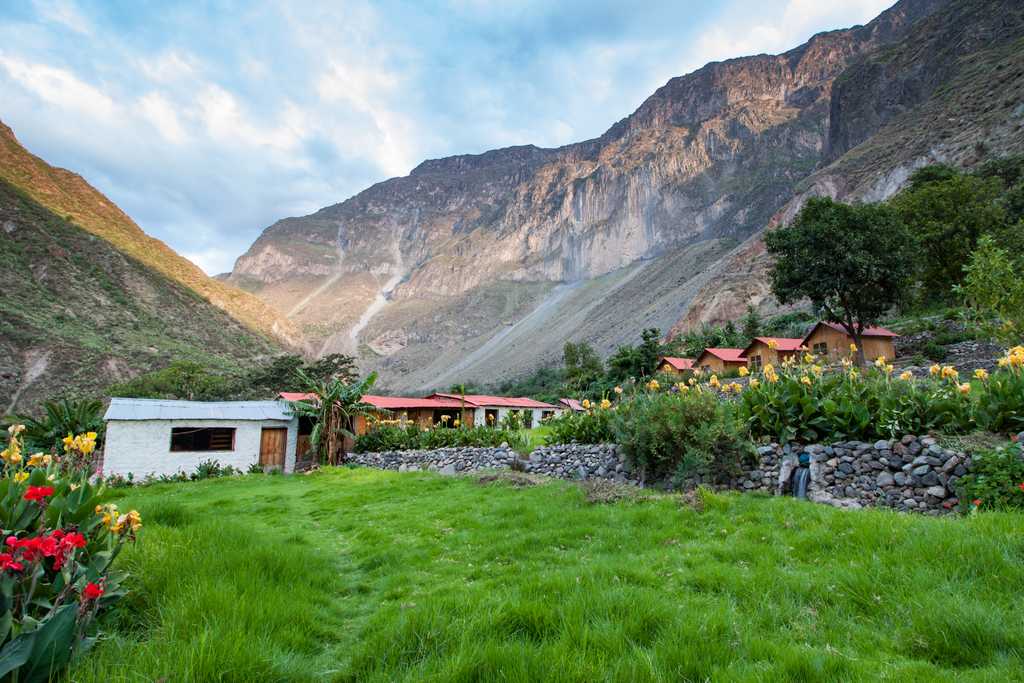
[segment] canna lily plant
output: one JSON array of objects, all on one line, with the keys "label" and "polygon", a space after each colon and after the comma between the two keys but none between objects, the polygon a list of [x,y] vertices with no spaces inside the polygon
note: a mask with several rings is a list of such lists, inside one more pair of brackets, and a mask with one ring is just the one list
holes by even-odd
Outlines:
[{"label": "canna lily plant", "polygon": [[25,455],[22,437],[24,425],[10,425],[7,447],[0,453],[2,472],[0,479],[0,523],[3,527],[3,546],[0,550],[0,679],[22,682],[46,681],[94,643],[95,637],[90,635],[90,626],[97,613],[126,593],[122,587],[126,574],[111,567],[126,543],[134,542],[143,523],[138,511],[119,512],[114,504],[101,504],[102,485],[91,484],[86,463],[90,463],[95,445],[95,433],[68,435],[62,456],[40,453]]}]

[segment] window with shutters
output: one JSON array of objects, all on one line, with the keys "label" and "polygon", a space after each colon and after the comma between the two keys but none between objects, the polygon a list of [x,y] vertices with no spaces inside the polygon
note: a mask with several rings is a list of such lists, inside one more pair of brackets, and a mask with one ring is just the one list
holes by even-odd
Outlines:
[{"label": "window with shutters", "polygon": [[755,355],[750,357],[750,364],[753,369],[760,369],[762,366],[762,359],[761,355]]},{"label": "window with shutters", "polygon": [[233,451],[235,447],[235,428],[210,428],[176,427],[171,429],[171,438],[170,451],[177,452],[224,451]]}]

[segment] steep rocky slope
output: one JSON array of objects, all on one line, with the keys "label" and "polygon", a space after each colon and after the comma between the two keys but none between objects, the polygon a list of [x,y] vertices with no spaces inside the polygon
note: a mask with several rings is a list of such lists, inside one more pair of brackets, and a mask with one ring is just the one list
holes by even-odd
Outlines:
[{"label": "steep rocky slope", "polygon": [[42,206],[105,240],[122,252],[136,259],[156,271],[192,290],[243,323],[252,330],[277,342],[296,347],[301,346],[301,337],[291,323],[271,307],[252,295],[209,277],[195,265],[175,252],[161,241],[147,235],[117,206],[78,175],[64,169],[54,167],[27,151],[19,142],[10,128],[0,121],[0,178],[25,193]]},{"label": "steep rocky slope", "polygon": [[[903,0],[865,26],[819,34],[789,52],[712,63],[691,74],[673,79],[600,138],[556,149],[524,146],[424,162],[406,177],[388,180],[310,216],[283,220],[268,228],[237,264],[229,280],[257,294],[301,325],[322,351],[357,350],[364,365],[381,369],[386,387],[419,388],[459,379],[491,380],[524,371],[554,357],[566,339],[587,339],[604,352],[637,337],[642,324],[687,324],[729,316],[749,300],[769,308],[758,232],[799,206],[793,198],[821,192],[855,196],[854,189],[896,187],[910,165],[930,154],[896,135],[938,98],[945,102],[960,96],[948,88],[979,51],[1005,49],[1021,34],[1018,3],[1007,0]],[[959,114],[963,137],[979,132],[980,122]],[[1006,122],[1010,114],[1000,108],[993,118]],[[1003,97],[990,93],[975,105]],[[1006,136],[1021,137],[1011,123]]]},{"label": "steep rocky slope", "polygon": [[0,179],[0,365],[0,413],[12,410],[32,410],[40,401],[60,395],[99,396],[108,384],[177,360],[193,360],[214,368],[232,369],[276,349],[273,345],[186,287],[119,250],[106,241],[63,219],[8,183]]},{"label": "steep rocky slope", "polygon": [[[1024,4],[1008,0],[976,0],[951,3],[913,27],[906,40],[869,54],[853,63],[834,83],[828,137],[822,166],[799,184],[795,196],[776,213],[767,228],[789,220],[809,196],[828,196],[847,201],[881,201],[896,193],[915,169],[931,163],[946,163],[969,167],[994,155],[1024,154]],[[679,331],[703,322],[716,322],[736,318],[749,304],[773,306],[766,278],[769,266],[760,231],[714,265],[712,282],[701,291],[673,331]]]}]

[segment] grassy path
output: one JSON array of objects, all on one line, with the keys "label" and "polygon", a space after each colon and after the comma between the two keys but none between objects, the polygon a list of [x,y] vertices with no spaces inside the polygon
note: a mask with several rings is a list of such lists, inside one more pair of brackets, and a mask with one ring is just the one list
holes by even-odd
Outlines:
[{"label": "grassy path", "polygon": [[146,522],[144,540],[126,558],[135,592],[105,623],[111,635],[70,674],[74,681],[167,681],[438,680],[671,681],[684,680],[947,680],[1000,681],[1024,679],[1024,516],[992,513],[969,519],[932,519],[880,511],[846,512],[789,500],[737,495],[707,496],[700,511],[671,496],[652,501],[589,504],[579,489],[565,482],[526,488],[425,475],[339,469],[306,477],[259,476],[130,490],[124,502],[140,508]]}]

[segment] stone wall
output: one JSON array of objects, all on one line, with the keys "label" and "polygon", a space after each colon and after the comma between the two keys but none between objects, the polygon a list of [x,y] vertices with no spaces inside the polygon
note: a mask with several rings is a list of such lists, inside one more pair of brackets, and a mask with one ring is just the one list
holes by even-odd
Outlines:
[{"label": "stone wall", "polygon": [[631,467],[619,453],[616,445],[561,444],[537,448],[523,461],[524,471],[566,479],[603,479],[626,483],[639,483]]},{"label": "stone wall", "polygon": [[351,454],[348,462],[363,466],[400,471],[428,470],[448,474],[453,474],[488,469],[515,467],[527,472],[566,479],[604,479],[626,483],[638,483],[630,466],[622,459],[615,445],[597,445],[565,444],[537,448],[526,457],[521,457],[510,448],[448,448],[432,450],[417,450]]},{"label": "stone wall", "polygon": [[970,470],[971,459],[967,454],[940,447],[934,438],[908,435],[898,440],[885,440],[869,443],[856,441],[840,442],[829,445],[771,445],[758,449],[761,466],[741,479],[739,488],[746,490],[763,490],[778,494],[790,494],[790,479],[802,453],[807,455],[810,478],[807,497],[812,501],[845,507],[883,506],[902,510],[936,514],[952,510],[958,503],[955,493],[956,482]]},{"label": "stone wall", "polygon": [[[856,441],[842,442],[826,445],[770,444],[758,448],[756,464],[738,478],[723,485],[692,478],[683,483],[686,489],[703,484],[713,488],[765,492],[774,495],[790,495],[790,480],[803,454],[809,471],[808,500],[835,506],[855,508],[877,506],[933,514],[951,511],[958,504],[954,484],[971,468],[968,454],[943,448],[933,438],[909,435],[897,440],[868,443]],[[487,469],[516,468],[532,473],[573,480],[600,479],[641,485],[641,479],[625,460],[615,445],[564,444],[537,448],[528,457],[520,457],[510,448],[452,448],[429,451],[399,451],[350,455],[350,462],[364,466],[401,471],[428,470],[451,474]]]}]

